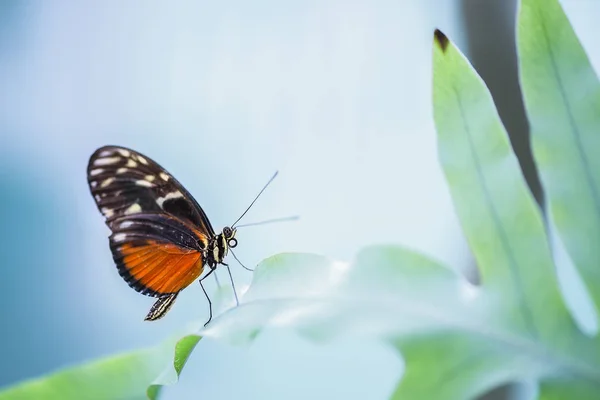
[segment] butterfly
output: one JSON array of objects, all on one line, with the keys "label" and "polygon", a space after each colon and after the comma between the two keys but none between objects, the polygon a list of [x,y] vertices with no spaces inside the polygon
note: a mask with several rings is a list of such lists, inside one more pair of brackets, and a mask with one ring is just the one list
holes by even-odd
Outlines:
[{"label": "butterfly", "polygon": [[180,292],[201,276],[208,265],[208,272],[198,281],[209,303],[209,319],[205,325],[212,320],[212,304],[202,282],[215,271],[218,265],[227,266],[231,279],[231,272],[224,260],[230,251],[238,245],[236,225],[258,198],[277,174],[273,176],[238,220],[230,226],[224,227],[220,233],[216,233],[202,208],[189,192],[166,170],[147,156],[128,148],[116,146],[105,146],[96,150],[90,158],[87,169],[87,178],[91,193],[111,232],[109,243],[113,258],[120,275],[130,287],[145,295],[157,298],[144,320],[153,321],[162,318],[171,308]]}]

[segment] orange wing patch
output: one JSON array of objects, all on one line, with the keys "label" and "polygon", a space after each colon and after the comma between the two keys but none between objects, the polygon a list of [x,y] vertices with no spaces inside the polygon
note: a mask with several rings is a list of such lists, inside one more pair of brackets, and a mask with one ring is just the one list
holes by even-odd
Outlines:
[{"label": "orange wing patch", "polygon": [[115,249],[114,254],[120,273],[130,286],[141,292],[155,297],[169,293],[177,293],[192,283],[202,274],[203,268],[202,254],[198,251],[183,248],[171,243],[162,243],[147,239],[144,244],[136,244],[124,243]]}]

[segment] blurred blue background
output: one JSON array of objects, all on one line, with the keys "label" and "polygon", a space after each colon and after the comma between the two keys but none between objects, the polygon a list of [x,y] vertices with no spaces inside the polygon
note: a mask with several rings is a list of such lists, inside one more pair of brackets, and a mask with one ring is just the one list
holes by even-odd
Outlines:
[{"label": "blurred blue background", "polygon": [[[431,81],[430,53],[433,27],[440,27],[467,52],[463,1],[267,1],[246,2],[160,1],[0,1],[0,283],[5,304],[0,309],[0,386],[101,356],[155,344],[190,321],[206,319],[208,306],[198,285],[191,285],[165,319],[151,324],[142,321],[153,301],[131,290],[118,275],[107,244],[108,231],[90,196],[85,174],[89,154],[106,143],[132,147],[161,163],[189,189],[218,228],[234,221],[273,172],[280,169],[280,176],[246,217],[247,222],[295,214],[302,216],[298,222],[240,229],[238,255],[248,265],[277,252],[310,251],[350,260],[361,246],[376,243],[402,243],[425,252],[464,272],[472,265],[437,160],[430,101]],[[209,340],[200,342],[177,386],[166,389],[164,398],[277,399],[384,399],[393,388],[402,369],[400,358],[380,343],[349,340],[326,346],[310,343],[288,332],[268,331],[249,349],[232,348]],[[565,8],[595,65],[600,66],[600,49],[593,45],[598,36],[599,1],[563,0]],[[233,268],[239,286],[250,282],[250,273]],[[507,14],[514,13],[514,2],[507,2]]]}]

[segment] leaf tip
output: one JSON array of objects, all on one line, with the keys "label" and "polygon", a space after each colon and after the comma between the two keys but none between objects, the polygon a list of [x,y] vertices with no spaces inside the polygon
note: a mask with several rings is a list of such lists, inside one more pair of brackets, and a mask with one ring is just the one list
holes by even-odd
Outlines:
[{"label": "leaf tip", "polygon": [[434,32],[434,41],[442,51],[443,52],[445,52],[448,46],[449,42],[449,40],[447,36],[440,30],[436,28]]}]

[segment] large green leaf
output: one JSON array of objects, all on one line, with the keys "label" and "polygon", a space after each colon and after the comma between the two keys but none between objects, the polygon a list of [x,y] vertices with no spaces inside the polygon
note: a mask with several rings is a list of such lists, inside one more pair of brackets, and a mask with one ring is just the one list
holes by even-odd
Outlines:
[{"label": "large green leaf", "polygon": [[546,194],[549,214],[569,254],[581,273],[598,309],[600,305],[600,209],[600,158],[597,153],[600,148],[600,83],[584,51],[558,1],[554,0],[522,0],[518,20],[518,42],[520,77],[527,113],[530,122],[533,154],[540,173]]},{"label": "large green leaf", "polygon": [[176,339],[170,339],[153,348],[141,350],[103,359],[80,366],[65,369],[54,373],[43,378],[26,381],[6,390],[0,392],[0,400],[28,400],[32,399],[57,400],[79,399],[83,400],[128,399],[136,399],[157,398],[162,385],[175,383],[178,375],[194,347],[201,338],[192,334]]},{"label": "large green leaf", "polygon": [[[492,299],[486,295],[485,289],[475,287],[449,269],[417,253],[399,247],[388,246],[364,249],[352,263],[337,262],[320,256],[301,254],[283,254],[269,258],[258,265],[253,283],[242,299],[242,304],[221,314],[205,329],[184,337],[176,347],[175,365],[178,373],[200,336],[239,345],[251,343],[266,327],[283,327],[292,328],[315,340],[328,340],[345,335],[381,338],[398,347],[407,361],[406,373],[392,397],[400,399],[462,399],[474,396],[504,382],[526,379],[546,379],[552,395],[558,393],[574,379],[580,391],[585,389],[582,383],[588,383],[592,389],[600,379],[600,366],[579,353],[595,348],[590,339],[574,337],[582,343],[566,343],[564,351],[532,339],[528,334],[513,330],[509,320],[504,328],[498,319],[505,321],[497,311],[502,298]],[[16,389],[23,393],[22,399],[35,399],[52,388],[58,399],[85,398],[80,394],[103,394],[106,399],[140,398],[162,364],[170,369],[155,384],[161,385],[173,382],[176,376],[169,354],[176,344],[172,341],[162,346],[159,352],[141,353],[145,356],[134,360],[116,359],[128,365],[127,373],[120,375],[117,370],[107,374],[95,364],[70,371],[62,385],[54,386],[54,376],[43,380],[43,392],[35,392],[28,384]],[[157,367],[149,373],[141,374],[135,369],[149,362]],[[117,376],[128,385],[120,387],[113,384]],[[154,397],[159,386],[151,386],[148,392]],[[91,371],[93,380],[86,381],[84,371]],[[14,390],[3,398],[13,398]],[[106,387],[111,387],[110,391],[100,392]]]},{"label": "large green leaf", "polygon": [[[324,341],[348,335],[384,340],[400,352],[406,363],[405,372],[390,397],[397,399],[470,399],[502,383],[518,381],[539,383],[538,400],[597,399],[600,392],[600,338],[585,336],[577,329],[561,298],[542,214],[527,187],[487,88],[462,54],[441,32],[437,31],[433,58],[434,80],[433,100],[440,159],[465,235],[477,260],[482,279],[481,286],[474,286],[445,266],[418,253],[396,246],[382,246],[363,249],[351,263],[335,261],[322,256],[305,254],[280,254],[265,260],[257,267],[252,284],[241,300],[241,306],[224,311],[205,328],[153,350],[100,362],[57,374],[36,382],[24,384],[3,395],[21,393],[24,400],[49,393],[63,399],[82,398],[81,393],[93,395],[106,386],[111,387],[104,398],[138,398],[147,392],[154,399],[162,386],[174,381],[200,337],[224,341],[238,345],[251,343],[267,326],[293,329],[314,340]],[[540,19],[524,17],[537,3],[533,0],[524,0],[519,23],[535,25],[527,29],[539,29]],[[545,22],[550,28],[565,21],[564,15]],[[550,6],[548,12],[562,13],[559,7]],[[569,130],[560,130],[552,135],[570,135]],[[168,369],[155,380],[162,364]],[[175,363],[167,353],[175,351]]]}]

